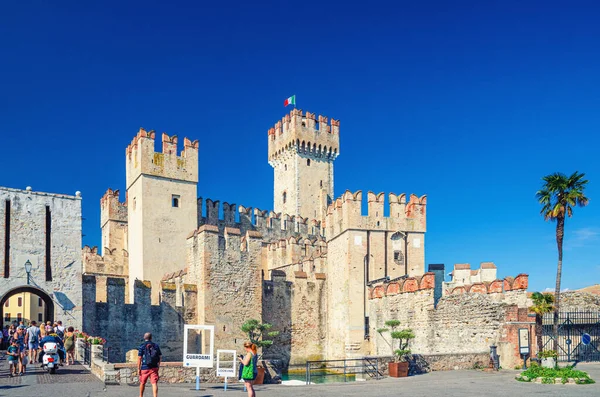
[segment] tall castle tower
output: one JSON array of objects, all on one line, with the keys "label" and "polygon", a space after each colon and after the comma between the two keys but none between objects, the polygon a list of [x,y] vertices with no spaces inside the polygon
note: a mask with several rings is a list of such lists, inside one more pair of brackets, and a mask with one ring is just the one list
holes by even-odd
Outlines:
[{"label": "tall castle tower", "polygon": [[269,136],[268,151],[269,164],[274,168],[274,211],[293,215],[299,215],[306,218],[321,220],[325,218],[328,204],[332,201],[334,184],[333,177],[333,162],[339,153],[339,120],[332,119],[329,126],[327,117],[321,116],[316,117],[314,113],[307,112],[303,114],[301,110],[295,108],[272,128],[268,132]]},{"label": "tall castle tower", "polygon": [[151,281],[153,285],[152,292],[152,301],[158,304],[159,285],[162,275],[182,269],[186,263],[186,238],[197,226],[198,142],[184,138],[184,149],[178,157],[177,152],[177,136],[162,135],[162,153],[155,151],[155,132],[141,129],[126,150],[126,171],[129,265],[129,275],[130,297],[134,298],[132,291],[136,279]]}]

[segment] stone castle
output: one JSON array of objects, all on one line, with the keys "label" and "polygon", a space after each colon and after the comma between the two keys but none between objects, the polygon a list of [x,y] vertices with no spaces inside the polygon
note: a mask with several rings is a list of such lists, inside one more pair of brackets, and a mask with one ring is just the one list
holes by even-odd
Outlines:
[{"label": "stone castle", "polygon": [[270,211],[198,197],[199,142],[183,139],[183,150],[179,153],[177,136],[162,135],[162,151],[155,151],[156,132],[140,129],[126,150],[126,192],[121,202],[119,190],[108,189],[100,201],[102,248],[85,246],[81,252],[81,195],[68,196],[0,187],[0,258],[4,258],[0,288],[0,317],[7,299],[18,293],[34,293],[45,302],[46,318],[60,318],[86,332],[107,338],[110,362],[124,361],[128,351],[138,346],[143,332],[152,331],[167,361],[181,361],[184,324],[210,324],[215,326],[215,349],[238,349],[246,337],[240,327],[249,318],[269,323],[280,332],[272,346],[263,352],[265,358],[278,359],[284,367],[312,360],[349,358],[390,354],[389,345],[377,331],[388,319],[397,319],[416,334],[410,348],[428,363],[430,369],[469,368],[489,362],[489,345],[496,345],[506,368],[519,364],[518,329],[525,327],[534,335],[534,322],[528,315],[527,274],[498,279],[496,265],[484,261],[478,270],[467,264],[455,264],[448,282],[443,264],[431,264],[425,269],[426,196],[349,192],[334,199],[334,161],[340,153],[340,122],[295,109],[268,131],[268,160],[274,171],[274,210]]},{"label": "stone castle", "polygon": [[[126,149],[126,193],[124,202],[119,202],[119,190],[108,190],[101,200],[102,257],[95,248],[85,247],[83,257],[84,274],[96,276],[98,301],[106,301],[105,288],[108,277],[121,277],[126,285],[125,300],[135,304],[134,288],[137,280],[144,280],[152,289],[152,304],[160,304],[161,288],[168,287],[184,291],[187,286],[197,286],[196,323],[217,325],[216,342],[229,345],[243,337],[238,328],[246,319],[255,318],[278,325],[290,346],[284,354],[295,362],[309,356],[330,358],[369,354],[368,287],[373,280],[389,280],[425,274],[424,256],[426,223],[426,196],[367,193],[368,213],[362,214],[363,192],[347,192],[334,200],[334,161],[340,153],[340,121],[294,109],[268,131],[268,160],[274,171],[274,211],[197,198],[199,142],[183,139],[183,151],[178,153],[178,137],[162,134],[162,152],[155,152],[155,132],[141,129]],[[277,280],[285,279],[289,303],[279,295]]]}]

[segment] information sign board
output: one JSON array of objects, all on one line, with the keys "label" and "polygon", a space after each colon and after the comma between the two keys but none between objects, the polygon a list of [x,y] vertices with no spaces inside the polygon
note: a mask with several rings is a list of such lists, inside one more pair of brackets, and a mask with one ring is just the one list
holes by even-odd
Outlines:
[{"label": "information sign board", "polygon": [[214,348],[214,325],[184,325],[184,332],[183,365],[187,367],[208,368],[213,368],[213,362],[214,356],[213,352]]},{"label": "information sign board", "polygon": [[523,355],[531,353],[530,352],[529,330],[526,328],[521,328],[517,331],[519,331],[519,353]]}]

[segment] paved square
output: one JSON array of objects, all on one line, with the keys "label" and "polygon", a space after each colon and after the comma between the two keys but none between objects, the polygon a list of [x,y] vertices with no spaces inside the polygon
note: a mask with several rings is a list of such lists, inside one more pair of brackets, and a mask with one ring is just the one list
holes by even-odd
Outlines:
[{"label": "paved square", "polygon": [[[600,384],[588,385],[544,385],[516,382],[514,378],[518,371],[502,371],[498,373],[489,373],[472,370],[454,371],[437,372],[401,379],[387,379],[375,381],[303,386],[265,385],[256,387],[257,396],[273,397],[278,396],[316,397],[325,396],[343,397],[409,395],[413,397],[444,395],[448,397],[493,396],[512,397],[532,395],[575,397],[600,396]],[[138,388],[134,386],[106,386],[80,365],[62,367],[56,375],[48,375],[38,367],[30,366],[26,375],[22,377],[9,378],[6,360],[0,360],[0,396],[21,397],[28,397],[40,395],[68,397],[115,397],[138,396]],[[245,396],[240,385],[231,385],[226,393],[223,389],[223,385],[209,385],[203,384],[201,392],[195,392],[193,384],[166,385],[160,384],[159,396],[164,397]],[[595,380],[600,380],[600,363],[595,364],[579,364],[579,368],[588,372]],[[151,390],[147,389],[146,396],[151,396]]]}]

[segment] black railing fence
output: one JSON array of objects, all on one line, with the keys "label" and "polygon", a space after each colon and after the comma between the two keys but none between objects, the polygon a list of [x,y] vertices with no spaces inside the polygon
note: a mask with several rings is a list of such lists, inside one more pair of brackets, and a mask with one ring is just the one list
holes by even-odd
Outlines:
[{"label": "black railing fence", "polygon": [[[560,312],[559,317],[558,340],[558,361],[600,361],[600,312],[580,311],[573,311],[571,312]],[[553,331],[553,313],[548,313],[543,317],[542,338],[544,350],[552,350],[554,338]]]},{"label": "black railing fence", "polygon": [[384,378],[384,372],[383,368],[391,359],[384,357],[361,357],[363,358],[331,360],[306,361],[306,384],[310,384],[314,382],[320,383],[320,378],[327,377],[342,377],[344,382],[349,381],[353,377],[355,378],[357,374],[362,374],[378,380]]}]

